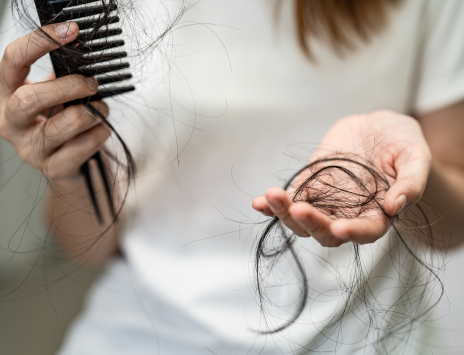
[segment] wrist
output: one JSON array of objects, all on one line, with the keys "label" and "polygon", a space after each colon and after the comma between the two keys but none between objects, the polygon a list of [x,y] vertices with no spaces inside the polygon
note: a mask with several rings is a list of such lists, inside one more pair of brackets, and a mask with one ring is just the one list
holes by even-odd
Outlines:
[{"label": "wrist", "polygon": [[48,180],[51,190],[63,196],[84,197],[86,192],[85,186],[85,180],[82,175],[72,177],[68,178],[50,179]]}]

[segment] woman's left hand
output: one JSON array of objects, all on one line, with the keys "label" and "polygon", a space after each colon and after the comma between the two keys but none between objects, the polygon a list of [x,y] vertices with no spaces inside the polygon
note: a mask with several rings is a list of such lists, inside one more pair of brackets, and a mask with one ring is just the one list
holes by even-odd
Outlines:
[{"label": "woman's left hand", "polygon": [[[390,182],[391,187],[385,195],[383,206],[384,211],[391,216],[398,214],[404,207],[416,204],[421,198],[426,186],[431,167],[432,156],[419,124],[414,118],[391,111],[377,111],[370,114],[345,117],[333,125],[322,140],[315,155],[319,156],[326,155],[323,151],[356,154],[369,154],[374,165],[384,173]],[[362,244],[374,242],[385,234],[389,226],[389,219],[384,215],[376,213],[353,219],[332,219],[306,202],[293,202],[288,193],[281,188],[274,187],[267,190],[265,195],[253,199],[252,207],[266,216],[275,216],[298,236],[303,237],[311,236],[323,246],[336,247],[350,241]]]}]

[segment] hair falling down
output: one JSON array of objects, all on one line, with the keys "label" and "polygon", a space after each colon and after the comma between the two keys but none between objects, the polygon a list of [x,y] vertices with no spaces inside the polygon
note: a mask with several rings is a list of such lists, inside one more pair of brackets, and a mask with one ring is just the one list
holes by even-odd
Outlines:
[{"label": "hair falling down", "polygon": [[[384,302],[380,290],[388,290],[388,283],[378,272],[378,265],[370,263],[370,246],[350,243],[335,249],[326,248],[324,256],[318,256],[306,245],[312,240],[297,237],[288,231],[276,217],[269,220],[257,242],[254,254],[254,278],[267,333],[277,333],[303,322],[310,322],[312,308],[319,302],[334,303],[333,312],[318,320],[318,335],[302,346],[302,352],[310,352],[329,342],[341,342],[338,338],[345,318],[352,317],[368,328],[358,345],[372,343],[379,354],[392,353],[406,341],[416,326],[426,321],[443,295],[443,285],[439,277],[443,267],[443,251],[447,247],[432,225],[436,218],[425,213],[431,209],[424,201],[403,211],[399,216],[389,217],[382,209],[383,198],[390,185],[388,179],[369,161],[339,155],[315,160],[296,173],[284,187],[292,191],[294,201],[306,201],[332,218],[355,218],[374,213],[386,216],[390,222],[390,231],[382,238],[385,257],[381,260],[396,270],[401,287],[394,287],[395,302]],[[76,73],[97,77],[101,86],[100,93],[117,93],[114,89],[104,87],[120,79],[129,80],[129,73],[110,74],[101,71],[104,66],[121,65],[123,61],[130,62],[132,71],[143,66],[152,53],[162,46],[163,38],[173,30],[188,7],[184,6],[175,17],[165,20],[165,27],[155,35],[132,0],[100,0],[92,1],[71,0],[61,1],[63,21],[74,20],[73,5],[96,7],[103,9],[98,13],[89,15],[83,20],[75,19],[82,29],[78,42],[58,48],[53,55],[76,69]],[[87,105],[114,133],[123,151],[122,157],[106,148],[104,156],[112,162],[111,171],[114,175],[108,180],[115,184],[125,183],[125,192],[116,204],[114,223],[124,203],[135,169],[131,153],[108,119],[94,109],[89,98],[78,103]],[[40,26],[32,12],[33,0],[13,0],[13,7],[21,23],[29,29],[38,30]],[[317,258],[324,269],[332,275],[333,293],[317,288],[321,277],[305,267],[307,257]],[[289,289],[295,289],[295,302],[282,308],[275,300],[274,295]],[[283,280],[277,274],[282,264],[289,264],[295,278]],[[343,253],[347,261],[343,267],[332,263],[330,253]],[[119,51],[122,44],[118,28],[124,28],[124,41],[132,43],[128,52]],[[311,32],[307,22],[301,22],[301,42],[306,43],[306,33]],[[53,41],[43,30],[43,39]],[[117,71],[128,68],[115,66]],[[396,3],[400,1],[391,0],[384,3]],[[283,311],[283,316],[277,316],[278,311]],[[115,177],[121,171],[124,177]]]},{"label": "hair falling down", "polygon": [[[401,347],[412,334],[412,330],[427,321],[433,310],[444,294],[444,288],[439,276],[444,269],[445,241],[439,237],[443,231],[433,229],[433,222],[438,216],[431,206],[422,201],[393,217],[387,215],[382,208],[383,199],[390,186],[388,179],[370,162],[347,156],[338,155],[317,159],[298,171],[283,187],[290,192],[294,202],[305,201],[333,219],[344,218],[348,219],[379,214],[388,218],[390,226],[380,245],[348,243],[337,248],[323,248],[310,238],[300,238],[292,233],[275,217],[269,219],[257,241],[254,253],[254,268],[255,286],[266,328],[262,333],[274,334],[295,326],[316,328],[317,335],[301,347],[301,353],[317,351],[331,343],[334,349],[343,344],[344,320],[351,319],[350,326],[361,330],[358,346],[368,353],[374,349],[375,354],[402,353]],[[283,305],[279,303],[279,295],[293,288],[294,303]],[[332,312],[322,318],[314,312],[318,304],[332,305]],[[380,272],[381,268],[393,270],[399,282],[395,283]],[[308,268],[304,262],[310,258],[315,258],[321,269],[317,271]],[[384,257],[376,263],[372,262],[373,248],[380,248]],[[337,262],[332,263],[331,258],[336,255]]]}]

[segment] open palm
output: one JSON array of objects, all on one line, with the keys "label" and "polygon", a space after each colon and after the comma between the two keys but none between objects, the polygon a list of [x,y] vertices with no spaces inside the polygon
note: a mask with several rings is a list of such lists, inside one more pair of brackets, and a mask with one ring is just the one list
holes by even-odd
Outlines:
[{"label": "open palm", "polygon": [[[322,140],[313,158],[337,153],[348,154],[352,156],[367,157],[389,180],[391,187],[385,195],[382,208],[388,215],[393,216],[400,212],[405,206],[413,205],[419,201],[425,189],[431,166],[431,154],[418,122],[411,117],[389,111],[377,111],[367,115],[357,115],[345,117],[332,126]],[[293,202],[289,194],[281,188],[274,187],[267,190],[264,196],[253,199],[253,208],[268,216],[276,216],[297,235],[303,237],[313,236],[322,246],[335,247],[350,241],[361,244],[372,243],[384,235],[389,228],[389,220],[384,214],[368,212],[352,219],[334,219],[306,202]]]}]

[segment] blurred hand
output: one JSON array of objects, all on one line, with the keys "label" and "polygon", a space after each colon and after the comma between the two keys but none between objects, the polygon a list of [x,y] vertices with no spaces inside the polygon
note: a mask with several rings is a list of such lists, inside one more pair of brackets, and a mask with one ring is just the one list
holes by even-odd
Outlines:
[{"label": "blurred hand", "polygon": [[[97,81],[92,78],[85,78],[79,75],[72,75],[37,83],[29,83],[26,79],[32,64],[51,51],[76,39],[79,31],[77,24],[73,22],[45,26],[41,29],[58,43],[54,43],[38,30],[15,41],[8,46],[0,63],[0,135],[14,146],[22,159],[40,170],[50,179],[73,179],[79,177],[80,166],[99,150],[110,135],[110,131],[100,123],[84,105],[73,106],[63,109],[62,104],[69,101],[90,96],[97,92]],[[91,104],[104,115],[108,115],[108,106],[102,102],[95,102]]]},{"label": "blurred hand", "polygon": [[[391,186],[384,198],[383,209],[390,216],[396,215],[406,206],[413,205],[419,201],[425,189],[431,166],[431,154],[418,122],[411,117],[389,111],[377,111],[367,115],[347,116],[333,125],[322,140],[315,155],[322,156],[338,152],[351,154],[369,155],[374,165],[387,176]],[[352,219],[332,219],[306,202],[293,202],[289,194],[281,188],[276,187],[266,190],[265,196],[254,198],[252,207],[266,216],[277,216],[283,224],[300,237],[312,237],[325,247],[336,247],[350,241],[362,244],[374,242],[386,233],[390,225],[389,220],[385,215],[371,211]]]}]

